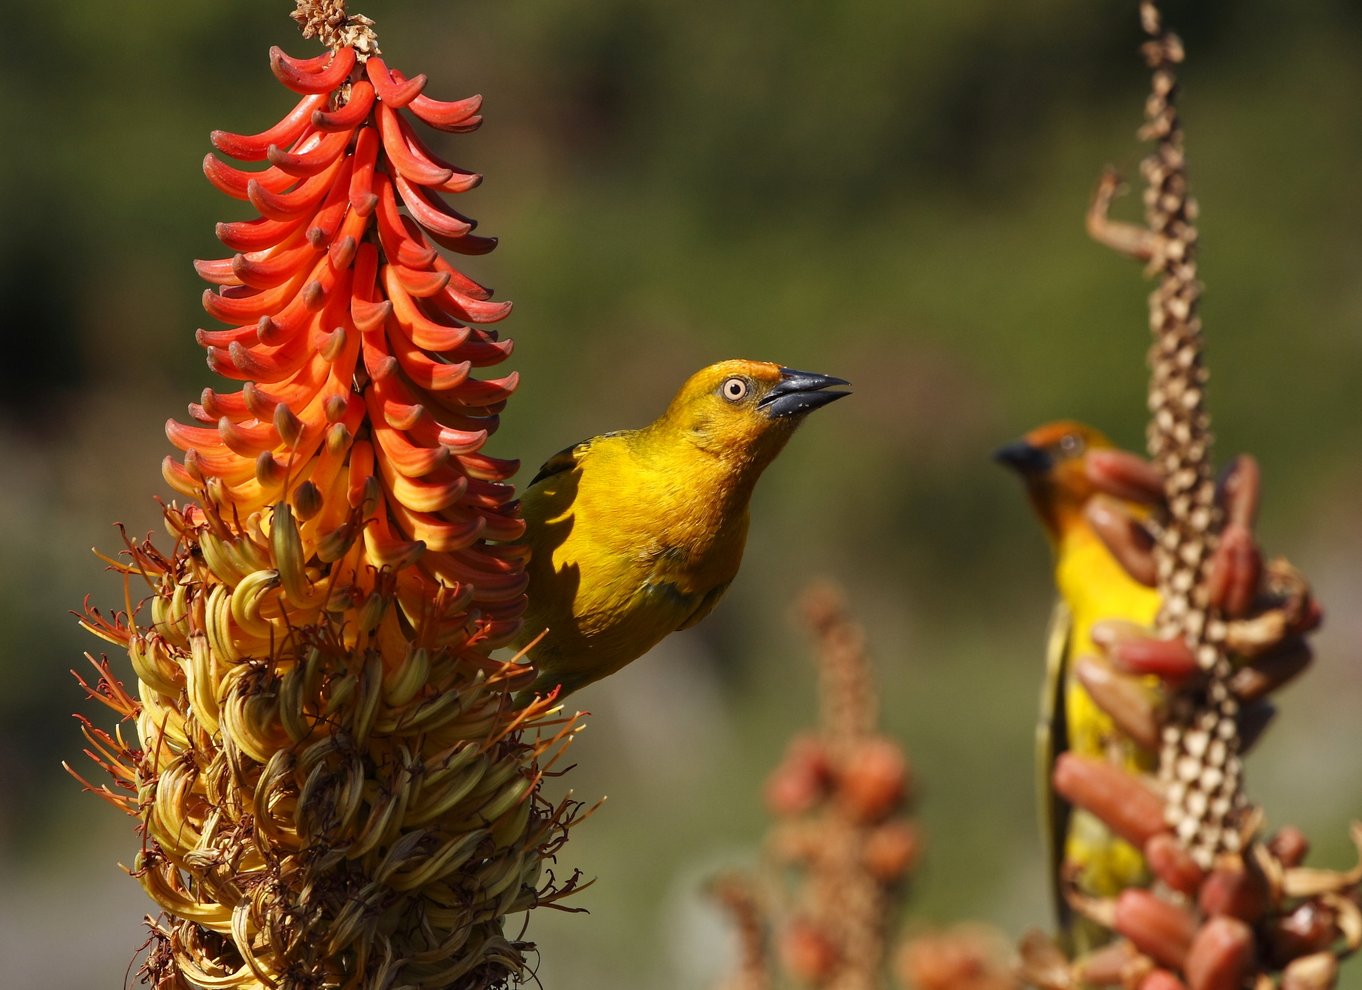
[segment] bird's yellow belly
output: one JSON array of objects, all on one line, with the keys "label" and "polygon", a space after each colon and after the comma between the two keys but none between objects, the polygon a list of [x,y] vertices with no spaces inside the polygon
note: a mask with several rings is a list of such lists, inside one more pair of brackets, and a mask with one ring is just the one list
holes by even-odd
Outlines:
[{"label": "bird's yellow belly", "polygon": [[[1159,605],[1158,593],[1132,580],[1093,538],[1090,545],[1070,548],[1056,574],[1056,582],[1072,614],[1071,638],[1065,664],[1065,711],[1069,750],[1077,754],[1107,760],[1134,771],[1147,772],[1153,768],[1157,754],[1139,748],[1130,738],[1121,733],[1110,716],[1099,708],[1072,672],[1077,659],[1098,653],[1091,636],[1092,626],[1103,619],[1124,619],[1144,625],[1153,624]],[[1094,896],[1110,896],[1143,878],[1146,869],[1141,852],[1113,835],[1100,821],[1080,809],[1074,811],[1065,840],[1065,860],[1081,871],[1076,880],[1080,890]]]}]

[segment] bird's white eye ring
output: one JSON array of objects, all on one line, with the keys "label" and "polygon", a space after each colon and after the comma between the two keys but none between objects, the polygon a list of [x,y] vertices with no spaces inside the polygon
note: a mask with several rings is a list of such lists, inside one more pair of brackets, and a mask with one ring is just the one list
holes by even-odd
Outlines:
[{"label": "bird's white eye ring", "polygon": [[1059,444],[1062,451],[1066,456],[1073,457],[1077,456],[1082,453],[1084,446],[1083,439],[1076,434],[1071,433],[1063,436],[1060,440]]},{"label": "bird's white eye ring", "polygon": [[720,394],[726,399],[732,402],[741,401],[748,394],[750,387],[749,383],[746,379],[739,377],[732,377],[725,380],[720,387]]}]

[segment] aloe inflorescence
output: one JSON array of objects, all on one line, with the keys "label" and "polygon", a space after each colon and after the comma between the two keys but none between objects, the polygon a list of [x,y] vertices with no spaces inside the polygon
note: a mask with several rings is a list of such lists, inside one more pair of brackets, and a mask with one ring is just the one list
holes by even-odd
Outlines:
[{"label": "aloe inflorescence", "polygon": [[491,655],[517,631],[524,602],[524,550],[509,544],[524,530],[509,479],[518,464],[482,452],[517,379],[475,375],[504,361],[511,344],[489,328],[510,310],[441,254],[479,255],[496,246],[447,203],[481,180],[427,150],[412,121],[456,135],[478,127],[480,99],[438,101],[424,95],[426,79],[387,67],[365,18],[333,18],[318,32],[331,47],[314,59],[269,53],[274,75],[301,98],[278,124],[254,136],[215,132],[203,169],[214,187],[255,207],[257,218],[217,225],[231,257],[198,262],[207,313],[226,327],[198,331],[211,367],[236,390],[207,390],[166,432],[183,457],[166,459],[164,478],[186,501],[165,508],[171,550],[132,540],[115,566],[128,578],[127,609],[109,617],[86,605],[84,625],[131,657],[136,691],[122,685],[105,659],[88,690],[134,726],[107,731],[84,719],[91,754],[114,782],[94,789],[138,820],[143,842],[132,872],[161,908],[143,975],[157,987],[486,987],[521,978],[528,944],[503,930],[505,915],[555,901],[576,885],[547,871],[580,807],[569,798],[551,802],[541,791],[546,772],[578,726],[543,698],[518,707],[511,698],[534,677],[527,665]]}]

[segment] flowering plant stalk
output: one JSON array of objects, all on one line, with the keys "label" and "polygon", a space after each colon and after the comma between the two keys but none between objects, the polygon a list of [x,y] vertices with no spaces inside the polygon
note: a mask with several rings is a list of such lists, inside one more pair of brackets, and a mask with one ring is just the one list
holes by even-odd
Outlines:
[{"label": "flowering plant stalk", "polygon": [[439,252],[479,256],[497,244],[447,203],[482,180],[428,150],[412,122],[457,135],[478,127],[480,97],[445,102],[424,95],[426,79],[387,66],[370,23],[333,4],[299,4],[304,36],[320,36],[328,51],[309,59],[270,50],[271,70],[299,101],[276,125],[251,136],[215,130],[203,171],[214,186],[260,214],[216,228],[231,257],[195,263],[205,281],[204,309],[226,328],[198,330],[210,366],[237,390],[208,390],[166,434],[184,456],[165,460],[164,478],[187,501],[164,508],[172,549],[131,541],[115,567],[127,577],[126,610],[108,617],[87,604],[82,624],[130,657],[137,685],[128,689],[102,658],[87,690],[135,728],[107,731],[83,718],[89,753],[114,781],[92,789],[138,820],[143,843],[132,871],[160,907],[143,979],[164,987],[485,987],[521,977],[528,945],[503,933],[505,915],[555,901],[577,885],[545,872],[581,806],[541,794],[546,772],[579,725],[541,698],[521,708],[511,698],[534,677],[531,667],[490,656],[516,632],[524,604],[524,550],[511,543],[524,529],[509,479],[518,464],[483,453],[517,376],[474,378],[475,370],[501,365],[512,345],[489,328],[511,309]]}]

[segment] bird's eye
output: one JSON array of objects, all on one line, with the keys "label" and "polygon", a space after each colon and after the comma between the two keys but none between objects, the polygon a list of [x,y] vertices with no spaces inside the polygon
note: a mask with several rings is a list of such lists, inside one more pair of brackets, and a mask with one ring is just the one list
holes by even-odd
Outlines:
[{"label": "bird's eye", "polygon": [[748,394],[750,386],[746,379],[739,377],[732,377],[725,380],[720,387],[720,394],[726,399],[732,402],[740,401]]},{"label": "bird's eye", "polygon": [[1084,451],[1084,442],[1081,436],[1071,433],[1063,435],[1059,442],[1059,446],[1062,453],[1067,457],[1071,458],[1079,456]]}]

